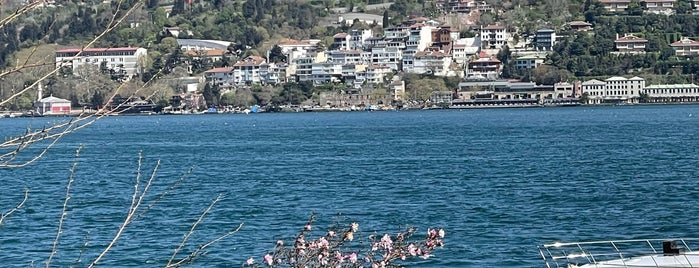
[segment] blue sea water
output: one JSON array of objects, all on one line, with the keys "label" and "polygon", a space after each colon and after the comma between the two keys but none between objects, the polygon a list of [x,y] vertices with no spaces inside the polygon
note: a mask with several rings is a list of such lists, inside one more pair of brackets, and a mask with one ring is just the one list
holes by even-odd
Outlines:
[{"label": "blue sea water", "polygon": [[[543,267],[536,245],[564,241],[679,237],[698,237],[699,228],[692,218],[699,214],[697,181],[699,157],[699,105],[635,106],[371,112],[174,116],[118,116],[106,118],[63,138],[45,157],[25,168],[1,169],[0,208],[4,213],[22,199],[23,189],[31,190],[26,205],[0,224],[0,264],[10,267],[44,266],[55,239],[72,164],[77,163],[68,208],[52,267],[83,266],[96,257],[116,233],[127,212],[133,194],[139,155],[143,155],[141,181],[146,181],[158,161],[157,174],[147,199],[152,200],[192,168],[181,184],[125,231],[122,237],[101,263],[105,267],[163,267],[201,212],[221,193],[221,199],[191,236],[185,252],[243,223],[242,230],[209,248],[206,255],[193,262],[193,267],[238,267],[250,256],[259,260],[280,239],[291,240],[313,212],[317,213],[316,230],[321,230],[337,222],[359,222],[362,235],[400,231],[409,226],[416,226],[421,233],[434,226],[446,229],[445,247],[434,252],[434,257],[414,263],[409,267]],[[0,120],[1,137],[16,135],[28,127],[36,128],[68,118],[10,118]],[[81,152],[76,162],[75,150],[82,145]]]}]

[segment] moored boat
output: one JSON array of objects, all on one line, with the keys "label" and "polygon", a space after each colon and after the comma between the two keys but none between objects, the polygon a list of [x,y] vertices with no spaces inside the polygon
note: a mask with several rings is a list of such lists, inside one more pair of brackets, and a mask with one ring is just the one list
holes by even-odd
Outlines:
[{"label": "moored boat", "polygon": [[[699,246],[699,238],[679,238],[675,239],[647,239],[580,242],[547,244],[539,246],[539,251],[547,268],[559,267],[566,268],[660,268],[699,267],[699,251],[696,251],[696,246]],[[695,251],[691,247],[695,245]]]}]

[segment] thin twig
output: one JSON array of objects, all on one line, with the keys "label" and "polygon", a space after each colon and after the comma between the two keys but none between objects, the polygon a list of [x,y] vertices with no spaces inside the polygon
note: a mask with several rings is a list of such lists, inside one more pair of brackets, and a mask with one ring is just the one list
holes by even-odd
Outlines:
[{"label": "thin twig", "polygon": [[0,223],[1,225],[4,220],[4,219],[19,209],[24,205],[28,198],[29,193],[29,189],[25,189],[23,200],[17,205],[13,208],[6,212],[1,215],[0,216]]},{"label": "thin twig", "polygon": [[[134,201],[129,208],[127,215],[124,221],[120,226],[117,232],[110,242],[107,247],[105,247],[98,257],[90,263],[89,268],[93,267],[107,254],[120,238],[126,227],[132,223],[132,219],[137,211],[142,202],[143,198],[147,193],[151,185],[156,173],[158,167],[160,162],[158,160],[158,165],[154,168],[150,178],[147,182],[146,185],[140,193],[138,191],[138,186],[135,186],[136,191],[134,192],[134,196],[132,199]],[[139,155],[139,170],[141,158]],[[135,196],[139,195],[138,198]]]},{"label": "thin twig", "polygon": [[189,231],[183,238],[183,239],[178,247],[174,250],[173,254],[167,264],[166,267],[170,267],[173,262],[179,251],[183,249],[186,243],[189,238],[194,232],[199,223],[203,220],[206,215],[215,205],[220,199],[221,198],[221,194],[219,194],[211,203],[200,215],[198,219],[194,222]]},{"label": "thin twig", "polygon": [[174,263],[168,263],[165,267],[178,267],[186,263],[193,261],[196,257],[200,255],[203,250],[212,245],[219,242],[219,241],[224,239],[229,236],[238,232],[242,227],[244,223],[240,223],[238,227],[233,229],[226,233],[200,246],[195,250],[191,252],[188,256]]},{"label": "thin twig", "polygon": [[56,236],[53,242],[51,253],[46,263],[46,268],[49,268],[52,260],[56,253],[59,240],[60,236],[62,233],[62,228],[64,220],[67,215],[67,211],[68,203],[71,197],[70,193],[71,187],[74,181],[74,177],[77,165],[78,165],[78,158],[83,147],[84,146],[80,146],[76,151],[75,155],[75,159],[72,166],[70,170],[69,180],[66,186],[66,191],[63,206],[59,220],[58,228]]}]

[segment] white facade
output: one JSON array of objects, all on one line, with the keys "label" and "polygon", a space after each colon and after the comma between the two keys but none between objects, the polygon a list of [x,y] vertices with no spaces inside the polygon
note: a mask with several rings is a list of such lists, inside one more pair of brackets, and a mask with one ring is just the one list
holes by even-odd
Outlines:
[{"label": "white facade", "polygon": [[589,80],[582,83],[581,86],[582,93],[588,93],[588,102],[592,104],[598,104],[606,102],[634,102],[645,87],[645,79],[638,77],[633,77],[628,79],[623,77],[611,77],[603,81],[595,80]]},{"label": "white facade", "polygon": [[71,67],[74,74],[77,68],[85,64],[92,64],[98,67],[104,62],[107,68],[111,70],[124,73],[126,77],[132,77],[136,74],[139,74],[144,67],[147,57],[147,49],[134,47],[119,47],[117,48],[92,48],[80,49],[65,49],[57,50],[55,54],[56,67]]},{"label": "white facade", "polygon": [[233,67],[221,67],[219,68],[215,68],[205,71],[204,75],[207,82],[213,85],[216,85],[220,87],[231,87],[233,84]]},{"label": "white facade", "polygon": [[650,102],[695,102],[699,100],[699,86],[692,84],[672,84],[670,85],[651,85],[644,88],[643,91],[646,95],[647,94]]},{"label": "white facade", "polygon": [[394,70],[400,70],[400,66],[402,62],[403,55],[402,54],[402,50],[396,47],[378,46],[372,48],[371,53],[371,64],[385,65]]},{"label": "white facade", "polygon": [[431,73],[436,76],[445,76],[449,75],[450,71],[449,67],[452,61],[451,55],[440,52],[427,51],[416,53],[415,57],[414,66],[414,73]]},{"label": "white facade", "polygon": [[363,30],[359,29],[354,29],[356,30],[352,30],[348,33],[349,39],[349,44],[348,49],[351,50],[363,50],[365,47],[365,41],[373,36],[373,31],[370,29]]},{"label": "white facade", "polygon": [[365,52],[361,50],[334,50],[327,52],[328,56],[328,61],[331,62],[341,64],[358,64],[367,63],[371,57],[371,53]]},{"label": "white facade", "polygon": [[509,35],[504,27],[499,25],[489,25],[481,28],[481,33],[480,37],[482,42],[482,48],[487,49],[500,49],[507,44],[509,39]]}]

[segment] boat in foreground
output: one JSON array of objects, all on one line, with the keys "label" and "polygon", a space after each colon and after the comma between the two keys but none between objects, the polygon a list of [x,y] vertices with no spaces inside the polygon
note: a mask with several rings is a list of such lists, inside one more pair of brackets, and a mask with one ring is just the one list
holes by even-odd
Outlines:
[{"label": "boat in foreground", "polygon": [[699,251],[692,250],[692,246],[699,246],[699,238],[678,238],[674,239],[644,239],[562,243],[545,244],[538,247],[547,268],[559,267],[570,268],[660,268],[699,267]]}]

